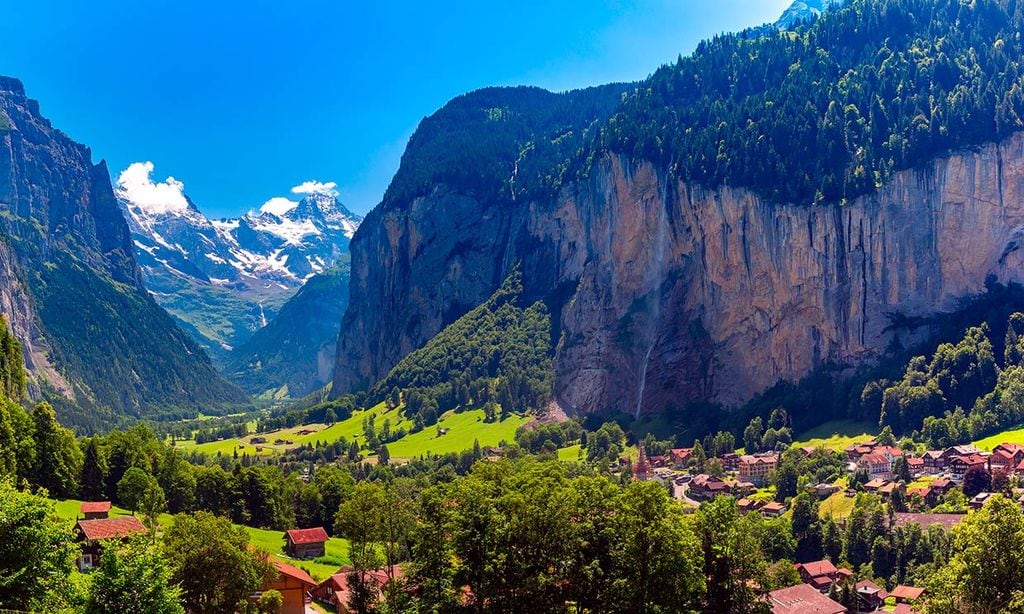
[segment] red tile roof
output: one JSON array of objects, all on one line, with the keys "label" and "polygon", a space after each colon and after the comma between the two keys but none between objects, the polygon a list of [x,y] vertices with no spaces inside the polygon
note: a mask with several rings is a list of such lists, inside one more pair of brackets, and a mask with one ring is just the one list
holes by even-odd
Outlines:
[{"label": "red tile roof", "polygon": [[317,582],[305,571],[283,562],[277,559],[272,559],[275,566],[281,574],[297,580],[306,585],[313,587],[317,586]]},{"label": "red tile roof", "polygon": [[923,594],[925,589],[911,586],[899,585],[894,588],[888,595],[892,597],[909,601],[914,601],[920,598]]},{"label": "red tile roof", "polygon": [[773,591],[768,595],[773,614],[789,614],[793,613],[806,614],[842,614],[847,611],[845,607],[829,598],[810,585],[800,584],[795,586]]},{"label": "red tile roof", "polygon": [[115,538],[147,533],[147,529],[137,517],[133,516],[120,517],[77,521],[77,525],[86,539],[92,541]]},{"label": "red tile roof", "polygon": [[329,539],[325,530],[320,526],[315,528],[287,530],[286,534],[289,540],[295,544],[308,544],[325,542]]},{"label": "red tile roof", "polygon": [[812,562],[797,564],[798,571],[802,570],[806,574],[811,577],[815,577],[835,574],[837,570],[833,564],[827,560],[821,560]]},{"label": "red tile roof", "polygon": [[856,583],[855,588],[858,593],[869,594],[877,594],[878,598],[884,600],[888,595],[886,591],[870,580],[865,579]]},{"label": "red tile roof", "polygon": [[86,513],[109,512],[111,508],[111,502],[107,501],[101,501],[97,502],[82,502],[80,506],[80,513]]},{"label": "red tile roof", "polygon": [[936,524],[940,525],[947,530],[951,529],[967,516],[960,514],[924,513],[896,513],[893,517],[893,526],[897,527],[913,523],[918,524],[924,531],[930,526]]}]

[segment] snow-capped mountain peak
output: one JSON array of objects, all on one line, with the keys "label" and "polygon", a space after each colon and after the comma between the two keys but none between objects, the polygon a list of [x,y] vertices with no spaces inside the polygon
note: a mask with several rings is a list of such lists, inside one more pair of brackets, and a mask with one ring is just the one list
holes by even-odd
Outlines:
[{"label": "snow-capped mountain peak", "polygon": [[[310,277],[335,265],[347,254],[349,241],[362,218],[348,210],[339,200],[335,184],[308,181],[293,188],[292,193],[300,198],[273,197],[248,213],[236,218],[209,220],[186,195],[184,183],[171,177],[161,181],[153,181],[154,164],[144,161],[126,167],[117,180],[116,194],[128,222],[145,282],[156,299],[178,317],[201,331],[213,328],[204,318],[209,304],[182,305],[182,296],[208,297],[212,285],[232,294],[221,301],[243,311],[251,332]],[[233,345],[237,338],[215,340],[222,345]]]},{"label": "snow-capped mountain peak", "polygon": [[775,23],[775,27],[781,30],[788,30],[793,28],[796,24],[816,18],[826,11],[835,6],[842,5],[846,0],[795,0]]}]

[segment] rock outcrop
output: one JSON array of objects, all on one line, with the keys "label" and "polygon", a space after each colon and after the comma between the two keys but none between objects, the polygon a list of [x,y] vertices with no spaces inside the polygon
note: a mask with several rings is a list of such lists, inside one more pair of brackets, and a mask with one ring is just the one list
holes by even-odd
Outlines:
[{"label": "rock outcrop", "polygon": [[555,399],[568,412],[658,412],[671,405],[701,398],[736,405],[780,380],[795,380],[825,362],[854,365],[877,358],[891,342],[890,314],[923,315],[954,308],[960,298],[982,291],[989,275],[1001,281],[1024,281],[1024,135],[1018,134],[1004,142],[939,158],[925,167],[901,172],[878,192],[841,205],[778,205],[739,188],[706,189],[673,180],[652,164],[609,155],[601,159],[585,183],[566,186],[554,199],[498,207],[442,186],[402,206],[380,207],[371,213],[353,240],[350,306],[342,328],[334,384],[336,393],[367,386],[383,376],[398,360],[491,294],[514,263],[521,262],[528,293],[547,300],[556,319]]}]

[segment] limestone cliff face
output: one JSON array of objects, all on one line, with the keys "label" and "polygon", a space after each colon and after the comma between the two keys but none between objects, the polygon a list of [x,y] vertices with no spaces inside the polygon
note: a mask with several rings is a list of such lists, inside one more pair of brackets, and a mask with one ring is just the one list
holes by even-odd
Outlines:
[{"label": "limestone cliff face", "polygon": [[891,341],[887,314],[924,315],[954,307],[959,298],[982,291],[989,274],[1003,281],[1024,281],[1024,134],[1001,143],[939,159],[924,168],[903,171],[876,193],[843,205],[776,205],[738,188],[707,189],[673,181],[649,163],[612,156],[604,157],[585,184],[568,187],[554,200],[495,207],[441,187],[405,206],[374,211],[354,238],[351,300],[340,341],[334,388],[339,391],[365,386],[468,309],[486,299],[514,263],[521,261],[528,293],[548,299],[558,317],[555,398],[568,411],[656,412],[685,400],[710,399],[735,405],[780,380],[795,380],[826,361],[852,365],[877,357]]}]

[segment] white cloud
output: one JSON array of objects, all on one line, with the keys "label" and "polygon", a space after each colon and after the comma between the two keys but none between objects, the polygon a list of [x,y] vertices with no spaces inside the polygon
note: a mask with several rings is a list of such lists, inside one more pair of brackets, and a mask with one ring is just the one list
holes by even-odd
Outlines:
[{"label": "white cloud", "polygon": [[184,184],[172,177],[168,177],[164,182],[155,182],[150,178],[155,166],[151,161],[132,163],[121,173],[117,181],[119,195],[134,205],[151,214],[162,214],[185,211],[188,207],[188,203],[184,195]]},{"label": "white cloud", "polygon": [[333,196],[338,196],[337,184],[333,182],[322,183],[315,180],[310,180],[292,188],[291,191],[295,194],[327,194]]},{"label": "white cloud", "polygon": [[260,208],[260,213],[270,213],[280,217],[297,207],[299,203],[283,197],[274,197],[265,202]]}]

